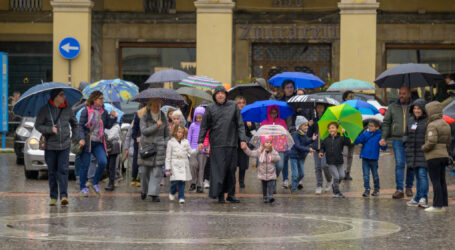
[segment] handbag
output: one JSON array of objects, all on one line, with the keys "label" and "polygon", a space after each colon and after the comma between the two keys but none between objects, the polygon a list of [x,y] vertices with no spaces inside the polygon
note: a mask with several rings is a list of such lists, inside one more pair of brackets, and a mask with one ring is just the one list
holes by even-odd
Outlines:
[{"label": "handbag", "polygon": [[[45,150],[46,148],[46,142],[47,138],[43,135],[41,135],[39,142],[39,149],[41,150]],[[50,118],[51,118],[52,126],[53,127],[55,126],[52,114],[50,108],[49,104],[48,103],[48,107]],[[62,110],[60,110],[60,111],[56,118],[55,123],[58,123],[60,116],[62,112]]]},{"label": "handbag", "polygon": [[76,155],[78,155],[82,154],[84,147],[80,147],[80,145],[78,141],[72,141],[70,148],[70,152]]},{"label": "handbag", "polygon": [[108,154],[108,155],[112,155],[119,154],[120,152],[120,145],[118,141],[110,141],[106,140],[106,150]]},{"label": "handbag", "polygon": [[156,155],[157,154],[156,145],[154,144],[150,144],[152,145],[149,145],[140,149],[139,153],[142,159],[146,159]]},{"label": "handbag", "polygon": [[448,160],[448,164],[447,167],[446,167],[449,172],[455,172],[455,164],[452,157],[449,156]]}]

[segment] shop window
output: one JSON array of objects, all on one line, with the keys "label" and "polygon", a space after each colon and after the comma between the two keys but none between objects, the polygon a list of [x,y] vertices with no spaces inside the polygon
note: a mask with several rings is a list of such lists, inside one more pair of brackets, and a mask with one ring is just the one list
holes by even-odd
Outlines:
[{"label": "shop window", "polygon": [[30,12],[35,11],[41,11],[42,5],[42,0],[10,0],[10,10],[13,11],[26,11]]},{"label": "shop window", "polygon": [[150,75],[157,71],[170,68],[177,69],[184,71],[191,75],[196,74],[196,51],[194,43],[161,44],[151,43],[120,43],[120,55],[119,70],[121,79],[129,80],[137,84],[142,89],[148,88],[148,84],[143,84]]},{"label": "shop window", "polygon": [[158,13],[175,13],[176,5],[176,0],[143,0],[144,8],[145,12]]}]

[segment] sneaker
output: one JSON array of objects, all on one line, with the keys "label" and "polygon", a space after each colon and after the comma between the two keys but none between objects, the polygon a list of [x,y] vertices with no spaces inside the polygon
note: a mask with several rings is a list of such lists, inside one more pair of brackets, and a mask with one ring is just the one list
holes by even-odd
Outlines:
[{"label": "sneaker", "polygon": [[370,195],[375,196],[379,196],[380,192],[379,189],[374,189],[373,193]]},{"label": "sneaker", "polygon": [[244,189],[245,188],[245,184],[244,183],[240,183],[239,186],[240,188]]},{"label": "sneaker", "polygon": [[412,197],[413,195],[413,193],[412,188],[406,188],[405,192],[407,197]]},{"label": "sneaker", "polygon": [[352,179],[351,174],[350,176],[350,172],[347,172],[346,171],[344,180],[351,181]]},{"label": "sneaker", "polygon": [[190,189],[189,187],[189,192],[192,192],[196,190],[196,185],[195,184],[191,184]]},{"label": "sneaker", "polygon": [[447,210],[443,207],[435,207],[431,206],[431,207],[425,209],[424,211],[427,212],[437,213],[440,212],[444,212]]},{"label": "sneaker", "polygon": [[304,189],[303,188],[303,182],[302,179],[299,183],[297,188],[300,190]]},{"label": "sneaker", "polygon": [[185,200],[183,199],[179,199],[179,204],[184,204],[185,202]]},{"label": "sneaker", "polygon": [[198,185],[197,190],[196,192],[199,193],[203,193],[202,187],[199,187]]},{"label": "sneaker", "polygon": [[426,199],[425,198],[421,198],[418,203],[418,206],[422,208],[428,208],[428,203]]},{"label": "sneaker", "polygon": [[411,200],[407,202],[407,206],[413,207],[417,207],[419,203],[413,199],[411,199]]},{"label": "sneaker", "polygon": [[63,197],[61,200],[61,205],[63,206],[67,206],[69,203],[67,197]]},{"label": "sneaker", "polygon": [[205,180],[204,183],[204,189],[209,189],[210,187],[209,181],[207,180]]},{"label": "sneaker", "polygon": [[366,189],[362,195],[362,197],[369,197],[370,195],[370,190],[368,189]]},{"label": "sneaker", "polygon": [[315,191],[316,194],[321,195],[322,193],[322,187],[317,187]]},{"label": "sneaker", "polygon": [[101,194],[100,189],[98,185],[93,185],[93,189],[96,194],[99,195]]},{"label": "sneaker", "polygon": [[333,194],[333,198],[345,198],[345,196],[341,193],[335,193],[337,194]]},{"label": "sneaker", "polygon": [[284,181],[282,186],[284,187],[282,188],[288,188],[289,184],[289,182],[290,181],[286,180]]},{"label": "sneaker", "polygon": [[240,203],[240,200],[233,196],[228,196],[226,200],[230,202],[231,203]]},{"label": "sneaker", "polygon": [[395,199],[400,199],[404,198],[404,194],[403,191],[398,190],[393,194],[392,198]]},{"label": "sneaker", "polygon": [[328,192],[330,192],[332,190],[332,186],[333,180],[331,181],[326,183],[325,191]]},{"label": "sneaker", "polygon": [[131,181],[130,185],[133,186],[137,185],[136,184],[136,181],[134,180],[132,181]]},{"label": "sneaker", "polygon": [[98,195],[100,195],[100,191],[98,185],[94,185],[89,181],[87,181],[86,186],[88,188],[93,192],[94,192]]},{"label": "sneaker", "polygon": [[152,202],[160,202],[160,200],[159,196],[152,196]]},{"label": "sneaker", "polygon": [[160,184],[160,186],[164,186],[165,182],[164,178],[162,178]]},{"label": "sneaker", "polygon": [[82,195],[80,196],[87,197],[88,197],[89,193],[89,189],[87,188],[83,188],[80,193]]},{"label": "sneaker", "polygon": [[273,203],[275,200],[272,196],[269,200],[269,203]]},{"label": "sneaker", "polygon": [[49,206],[55,206],[57,202],[57,199],[51,199],[49,202]]},{"label": "sneaker", "polygon": [[266,197],[264,197],[263,200],[264,203],[269,203],[269,199]]},{"label": "sneaker", "polygon": [[175,200],[175,195],[169,194],[169,200],[171,201]]},{"label": "sneaker", "polygon": [[141,199],[144,200],[145,200],[147,196],[146,193],[142,193],[141,191]]}]

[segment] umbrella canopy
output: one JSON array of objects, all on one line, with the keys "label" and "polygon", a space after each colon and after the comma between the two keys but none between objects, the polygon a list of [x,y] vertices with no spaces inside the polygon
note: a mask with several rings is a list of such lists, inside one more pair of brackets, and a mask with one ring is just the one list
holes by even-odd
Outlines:
[{"label": "umbrella canopy", "polygon": [[269,79],[269,81],[272,85],[277,86],[282,86],[282,83],[286,80],[291,80],[295,83],[295,87],[298,88],[316,88],[324,85],[325,84],[321,79],[316,76],[312,74],[300,72],[285,72],[278,74]]},{"label": "umbrella canopy", "polygon": [[206,76],[190,76],[186,78],[179,82],[179,84],[194,87],[199,87],[203,88],[212,89],[218,86],[223,86],[221,82],[213,79]]},{"label": "umbrella canopy", "polygon": [[291,98],[287,101],[290,105],[296,108],[300,107],[301,108],[311,108],[315,107],[316,104],[322,104],[331,106],[335,105],[339,105],[340,103],[334,99],[329,97],[315,94],[311,94],[313,95],[297,95]]},{"label": "umbrella canopy", "polygon": [[[124,114],[124,112],[116,107],[109,103],[104,103],[104,108],[107,113],[110,113],[113,109],[118,115],[116,122],[119,123],[121,122],[121,119]],[[80,120],[80,116],[82,112],[83,108],[76,113],[76,118],[78,122]]]},{"label": "umbrella canopy", "polygon": [[329,107],[318,122],[319,131],[320,133],[321,139],[327,138],[329,134],[328,131],[328,125],[333,122],[339,123],[339,132],[341,132],[341,129],[344,128],[351,141],[354,142],[357,137],[363,129],[361,113],[357,110],[348,104],[343,104],[335,106]]},{"label": "umbrella canopy", "polygon": [[250,104],[254,102],[263,100],[267,100],[271,97],[271,93],[258,84],[239,84],[241,85],[237,85],[229,90],[227,96],[228,99],[233,100],[238,96],[242,96],[245,97],[247,104]]},{"label": "umbrella canopy", "polygon": [[259,123],[267,119],[267,107],[273,105],[278,106],[280,118],[283,119],[294,114],[293,108],[285,102],[281,101],[271,100],[267,100],[265,101],[258,101],[244,107],[241,112],[243,120],[246,121],[257,122]]},{"label": "umbrella canopy", "polygon": [[93,83],[89,85],[83,89],[84,98],[88,98],[93,91],[99,91],[103,93],[104,100],[107,102],[120,102],[129,100],[138,94],[139,89],[134,83],[127,81],[119,79],[114,79],[110,80],[101,80]]},{"label": "umbrella canopy", "polygon": [[446,106],[443,110],[443,118],[446,122],[450,124],[454,122],[455,122],[455,102],[452,102]]},{"label": "umbrella canopy", "polygon": [[189,76],[186,72],[180,70],[172,69],[166,69],[168,70],[164,70],[158,71],[153,74],[147,79],[145,83],[150,84],[156,83],[171,82],[178,82],[184,79]]},{"label": "umbrella canopy", "polygon": [[186,95],[195,97],[210,101],[212,101],[212,96],[205,91],[191,87],[182,87],[178,89],[177,88],[177,92],[182,95]]},{"label": "umbrella canopy", "polygon": [[50,92],[54,89],[61,89],[65,92],[66,100],[70,106],[75,104],[80,101],[82,97],[82,93],[78,90],[74,88],[67,84],[55,82],[46,82],[48,83],[38,84],[27,90],[21,97],[14,106],[13,109],[14,114],[20,116],[24,116],[35,117],[38,113],[41,108],[49,102],[50,96]]},{"label": "umbrella canopy", "polygon": [[[161,106],[161,110],[166,116],[167,118],[167,114],[169,110],[169,109],[178,110],[182,111],[178,108],[173,106],[166,105],[162,107]],[[181,122],[182,120],[185,126],[187,122],[186,121],[186,120],[182,114],[181,117]]]},{"label": "umbrella canopy", "polygon": [[380,113],[378,109],[369,103],[361,100],[349,100],[342,103],[344,104],[348,104],[358,110],[363,115],[375,115],[379,113]]},{"label": "umbrella canopy", "polygon": [[132,101],[144,103],[151,99],[160,99],[163,101],[163,105],[178,106],[183,105],[186,103],[182,96],[174,90],[173,89],[157,88],[149,88],[139,93]]},{"label": "umbrella canopy", "polygon": [[292,137],[288,131],[282,126],[278,125],[264,125],[259,128],[254,135],[250,141],[256,148],[260,148],[263,142],[263,136],[272,136],[272,142],[273,148],[277,151],[281,152],[286,151],[291,149],[294,144]]},{"label": "umbrella canopy", "polygon": [[375,90],[375,86],[372,84],[368,82],[351,78],[349,79],[348,79],[331,84],[327,91],[338,91],[357,90]]},{"label": "umbrella canopy", "polygon": [[402,86],[406,86],[410,88],[423,87],[432,85],[438,82],[443,80],[443,78],[438,71],[427,65],[423,64],[416,64],[411,63],[407,64],[401,64],[385,71],[378,76],[375,82],[379,87],[384,88],[401,88]]}]

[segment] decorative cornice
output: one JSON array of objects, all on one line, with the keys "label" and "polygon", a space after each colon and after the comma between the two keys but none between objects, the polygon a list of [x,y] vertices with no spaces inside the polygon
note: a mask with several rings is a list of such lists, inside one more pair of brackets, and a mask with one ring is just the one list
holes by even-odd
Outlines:
[{"label": "decorative cornice", "polygon": [[232,14],[235,6],[235,3],[229,0],[225,1],[221,0],[221,2],[218,0],[198,0],[194,2],[194,4],[197,10],[197,13],[225,13]]},{"label": "decorative cornice", "polygon": [[94,5],[94,3],[90,0],[75,0],[71,1],[65,0],[51,0],[51,4],[53,8],[53,12],[91,12]]},{"label": "decorative cornice", "polygon": [[341,2],[337,4],[340,10],[340,14],[376,14],[379,7],[379,3],[375,2],[376,3],[345,3]]}]

